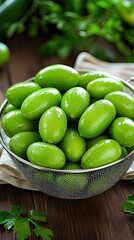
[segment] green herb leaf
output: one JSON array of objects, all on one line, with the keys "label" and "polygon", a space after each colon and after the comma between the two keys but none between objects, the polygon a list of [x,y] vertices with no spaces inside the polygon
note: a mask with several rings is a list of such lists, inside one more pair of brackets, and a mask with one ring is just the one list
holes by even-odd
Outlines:
[{"label": "green herb leaf", "polygon": [[52,231],[51,230],[37,224],[37,221],[46,222],[47,218],[46,213],[42,211],[30,210],[29,215],[28,217],[24,217],[20,214],[22,214],[22,208],[19,206],[12,206],[11,211],[0,211],[0,224],[3,224],[5,228],[5,229],[9,230],[12,228],[13,228],[13,232],[17,234],[18,238],[18,240],[24,240],[29,237],[31,236],[31,227],[30,229],[31,223],[34,227],[34,231],[32,227],[32,229],[36,236],[41,236],[43,240],[50,240],[53,235]]},{"label": "green herb leaf", "polygon": [[[109,43],[113,43],[111,44],[116,47],[115,57],[110,60],[116,59],[120,61],[120,56],[122,56],[125,62],[133,60],[134,57],[133,52],[134,41],[133,34],[134,30],[133,19],[133,3],[131,4],[128,0],[130,7],[122,5],[120,4],[127,1],[106,0],[95,0],[93,1],[85,0],[83,5],[81,0],[67,0],[69,1],[61,0],[45,0],[47,1],[39,0],[34,0],[27,12],[22,17],[18,22],[10,22],[3,28],[6,36],[11,37],[15,34],[20,34],[26,31],[32,37],[38,36],[41,32],[46,36],[48,36],[48,40],[44,42],[43,46],[41,48],[41,52],[44,56],[48,56],[56,54],[63,59],[67,58],[70,53],[74,50],[78,53],[81,51],[86,51],[91,53],[91,47],[96,52],[95,56],[101,59],[104,60],[110,61],[108,51],[106,51],[105,58],[101,58],[101,55],[97,54],[96,48],[94,42],[92,45],[92,38],[99,39],[97,40],[104,39]],[[124,24],[125,16],[124,21],[121,13],[123,10],[125,6],[128,22],[127,20],[127,24]],[[120,12],[118,8],[118,4],[120,7],[121,12]],[[84,44],[80,44],[84,40]]]},{"label": "green herb leaf", "polygon": [[5,229],[9,230],[14,226],[15,218],[12,218],[8,219],[4,226],[5,228]]},{"label": "green herb leaf", "polygon": [[3,224],[7,222],[8,220],[13,218],[13,215],[10,213],[6,211],[0,211],[0,224]]},{"label": "green herb leaf", "polygon": [[11,210],[11,212],[5,211],[0,211],[0,224],[6,224],[4,225],[5,229],[6,229],[8,230],[12,228],[14,225],[16,218],[19,217],[22,212],[22,208],[19,206],[13,206]]},{"label": "green herb leaf", "polygon": [[134,194],[130,194],[129,196],[128,194],[128,199],[122,204],[121,208],[123,212],[131,214],[134,214]]},{"label": "green herb leaf", "polygon": [[13,228],[12,227],[14,224],[15,216],[11,215],[13,214],[7,211],[0,211],[0,224],[6,224],[3,226],[7,229]]},{"label": "green herb leaf", "polygon": [[18,217],[21,215],[23,210],[22,207],[14,205],[13,207],[12,205],[11,212],[11,213]]},{"label": "green herb leaf", "polygon": [[47,218],[44,212],[42,211],[30,210],[30,218],[34,220],[45,222],[46,222]]},{"label": "green herb leaf", "polygon": [[27,238],[31,236],[31,233],[29,223],[29,219],[23,218],[19,218],[17,219],[16,219],[14,223],[14,227],[13,230],[15,234],[16,232],[18,236],[18,240],[25,240],[23,239]]},{"label": "green herb leaf", "polygon": [[41,236],[43,240],[51,240],[51,238],[53,235],[52,231],[51,230],[40,226],[36,224],[35,223],[35,227],[34,231],[37,237],[40,236]]}]

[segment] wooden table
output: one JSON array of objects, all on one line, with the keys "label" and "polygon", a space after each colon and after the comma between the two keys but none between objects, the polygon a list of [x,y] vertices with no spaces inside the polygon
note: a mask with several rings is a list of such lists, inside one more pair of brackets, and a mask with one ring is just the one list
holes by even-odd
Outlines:
[{"label": "wooden table", "polygon": [[[128,194],[134,193],[134,184],[130,181],[124,181],[122,180],[113,187],[104,193],[94,197],[82,200],[67,200],[55,198],[36,191],[25,190],[9,185],[0,185],[0,210],[9,210],[12,205],[20,205],[24,208],[24,212],[27,214],[29,210],[33,209],[40,210],[45,210],[48,217],[48,220],[46,226],[53,230],[54,236],[53,240],[134,240],[134,217],[123,213],[121,210],[121,205],[127,198]],[[38,51],[40,44],[46,40],[42,38],[34,39],[30,39],[26,36],[21,36],[17,37],[14,37],[7,42],[11,52],[10,62],[4,68],[0,70],[0,88],[1,92],[0,97],[0,103],[2,102],[5,96],[5,92],[9,85],[14,83],[23,81],[33,76],[39,70],[43,67],[55,63],[64,63],[73,66],[76,57],[75,54],[71,56],[66,60],[64,61],[55,56],[55,57],[41,59]],[[0,226],[0,240],[13,240],[17,239],[12,232],[7,232]],[[31,240],[38,239],[33,236],[32,235]]]}]

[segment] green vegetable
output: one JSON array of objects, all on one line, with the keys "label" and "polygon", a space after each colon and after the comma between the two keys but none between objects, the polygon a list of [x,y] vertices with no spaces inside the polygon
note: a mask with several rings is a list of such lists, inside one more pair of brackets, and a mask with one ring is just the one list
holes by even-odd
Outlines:
[{"label": "green vegetable", "polygon": [[[9,4],[12,8],[11,17],[10,16],[10,6],[8,12],[4,18],[12,20],[5,26],[1,25],[1,31],[5,33],[7,37],[10,37],[16,33],[21,33],[26,30],[31,37],[39,36],[41,32],[46,36],[46,35],[51,37],[41,45],[40,51],[43,56],[53,55],[55,54],[64,59],[68,57],[71,52],[78,53],[82,51],[86,51],[91,53],[101,59],[111,61],[121,61],[123,56],[124,61],[133,61],[133,34],[130,34],[130,31],[133,32],[133,27],[124,24],[124,21],[119,11],[117,11],[117,7],[114,0],[97,0],[91,1],[85,0],[83,5],[81,0],[70,1],[56,0],[44,0],[46,1],[38,0],[19,0],[13,1],[7,0],[4,2],[12,2]],[[19,17],[25,7],[26,9],[23,14],[23,16]],[[102,43],[106,43],[106,47],[102,49]],[[21,10],[19,9],[18,2],[20,1]],[[112,47],[112,51],[109,51],[109,46]],[[15,19],[18,14],[19,20]],[[129,18],[132,19],[132,13]]]},{"label": "green vegetable", "polygon": [[60,104],[61,96],[60,92],[55,88],[49,87],[47,88],[43,88],[35,92],[34,92],[27,97],[23,102],[21,108],[22,113],[25,118],[30,119],[36,119],[40,118],[43,113],[48,109],[53,106],[56,106]]},{"label": "green vegetable", "polygon": [[14,106],[15,105],[9,104],[6,106],[5,113],[11,112],[9,111],[15,110],[18,108]]},{"label": "green vegetable", "polygon": [[100,99],[105,97],[105,95],[111,92],[116,91],[124,91],[124,89],[123,85],[121,81],[113,78],[108,78],[104,77],[106,78],[99,78],[92,81],[87,84],[87,87],[86,87],[91,97],[96,99]]},{"label": "green vegetable", "polygon": [[35,164],[48,168],[58,169],[62,168],[65,164],[65,155],[61,149],[55,145],[47,143],[41,142],[35,142],[29,146],[27,150],[27,154],[29,161]]},{"label": "green vegetable", "polygon": [[70,174],[66,173],[67,174],[62,174],[57,176],[55,180],[55,183],[57,187],[60,191],[61,193],[61,191],[66,192],[70,195],[71,193],[74,197],[75,191],[76,193],[80,192],[84,192],[84,191],[86,188],[88,184],[88,178],[86,174],[72,174],[74,173]]},{"label": "green vegetable", "polygon": [[69,88],[77,86],[80,77],[78,72],[73,68],[69,66],[61,64],[54,64],[44,68],[37,73],[34,79],[34,81],[40,85],[42,87],[52,87],[56,88],[60,91],[63,92],[69,89]]},{"label": "green vegetable", "polygon": [[[116,8],[113,0],[100,0],[90,1],[86,0],[83,5],[80,0],[76,0],[73,4],[70,0],[68,3],[61,1],[46,1],[44,5],[40,0],[38,7],[41,11],[40,18],[37,16],[31,23],[32,27],[34,30],[33,32],[37,34],[39,33],[39,23],[40,21],[40,26],[44,26],[45,31],[48,33],[51,25],[53,29],[53,34],[49,33],[52,37],[48,42],[43,44],[41,48],[42,54],[47,55],[58,54],[61,58],[65,58],[74,50],[77,52],[85,51],[85,50],[91,53],[101,59],[106,60],[115,61],[120,60],[120,55],[123,55],[127,60],[131,61],[133,58],[133,49],[130,43],[125,41],[124,36],[128,29],[123,23],[122,18]],[[110,47],[103,48],[101,47],[103,42],[99,41],[105,39],[104,43],[108,43],[109,46],[114,45],[116,50],[109,51],[108,48]],[[30,27],[29,30],[30,33]]]},{"label": "green vegetable", "polygon": [[9,103],[10,103],[15,106],[19,108],[19,106],[20,108],[22,103],[25,99],[25,98],[33,92],[39,90],[41,88],[37,83],[31,82],[20,82],[22,83],[17,83],[9,87],[6,92],[6,97]]},{"label": "green vegetable", "polygon": [[81,162],[68,162],[70,161],[66,162],[66,163],[63,167],[62,169],[65,170],[75,170],[82,169],[80,163]]},{"label": "green vegetable", "polygon": [[27,157],[27,153],[26,155],[27,149],[32,143],[36,142],[41,141],[41,138],[39,132],[20,132],[16,134],[10,139],[9,144],[9,146],[13,153],[14,153],[22,158],[26,159]]},{"label": "green vegetable", "polygon": [[133,215],[134,213],[134,194],[130,194],[129,193],[128,198],[121,206],[122,211],[131,215]]},{"label": "green vegetable", "polygon": [[89,105],[90,101],[90,96],[88,92],[88,91],[83,88],[79,87],[74,87],[66,91],[61,100],[61,107],[65,112],[68,118],[73,121],[77,121],[79,118]]},{"label": "green vegetable", "polygon": [[20,109],[15,109],[17,110],[13,110],[5,114],[2,120],[2,126],[6,134],[10,137],[11,137],[16,134],[20,132],[31,131],[37,131],[38,127],[38,122],[29,120],[24,118],[22,114]]},{"label": "green vegetable", "polygon": [[134,26],[134,4],[133,0],[132,1],[128,0],[114,0],[115,4],[116,7],[119,12],[119,13],[124,21],[130,25]]},{"label": "green vegetable", "polygon": [[95,79],[107,77],[111,77],[109,76],[111,75],[104,72],[95,70],[96,71],[91,70],[93,71],[89,71],[85,73],[82,75],[81,75],[79,83],[79,87],[80,86],[84,88],[86,88],[87,84],[91,81]]},{"label": "green vegetable", "polygon": [[3,43],[0,42],[0,67],[3,67],[8,61],[10,57],[10,51],[7,45]]},{"label": "green vegetable", "polygon": [[0,39],[5,40],[6,36],[10,37],[16,32],[20,33],[24,31],[25,29],[25,25],[24,27],[23,22],[27,20],[27,12],[29,8],[30,8],[33,1],[31,0],[4,0],[0,5]]},{"label": "green vegetable", "polygon": [[111,124],[109,129],[109,133],[110,137],[114,139],[119,142],[122,146],[127,147],[133,147],[134,145],[134,121],[129,118],[125,117],[119,117],[115,119],[114,120]]},{"label": "green vegetable", "polygon": [[87,139],[86,144],[86,148],[88,149],[99,142],[103,140],[105,140],[109,138],[107,135],[103,134],[101,135],[100,135],[97,137],[91,139]]},{"label": "green vegetable", "polygon": [[112,92],[106,95],[105,98],[106,99],[112,102],[114,105],[116,109],[117,116],[121,116],[131,118],[133,121],[134,119],[134,98],[127,93],[119,91],[116,91]]},{"label": "green vegetable", "polygon": [[126,156],[128,153],[126,148],[124,147],[122,147],[122,153],[121,158]]},{"label": "green vegetable", "polygon": [[116,141],[112,139],[105,139],[107,140],[103,140],[94,145],[86,151],[81,160],[81,164],[82,168],[86,169],[99,167],[105,165],[106,165],[119,159],[122,153],[122,149],[119,143]]},{"label": "green vegetable", "polygon": [[[23,209],[19,206],[12,206],[11,211],[0,211],[0,224],[3,225],[6,230],[11,230],[12,227],[15,234],[17,234],[18,240],[24,240],[31,236],[31,231],[38,237],[40,236],[42,240],[51,240],[53,235],[53,234],[52,230],[49,229],[41,226],[38,224],[38,220],[40,222],[46,222],[47,220],[46,213],[42,211],[30,210],[29,215],[26,217],[22,216],[22,211]],[[33,228],[31,230],[30,225],[32,224]]]},{"label": "green vegetable", "polygon": [[65,112],[59,107],[53,106],[45,111],[42,115],[39,121],[39,132],[44,142],[46,142],[56,144],[61,141],[65,134],[67,127],[67,118]]},{"label": "green vegetable", "polygon": [[86,149],[86,143],[85,139],[80,136],[77,130],[72,128],[68,128],[60,144],[61,149],[62,149],[65,154],[67,160],[69,160],[73,162],[77,162],[81,160],[81,158],[84,153]]},{"label": "green vegetable", "polygon": [[107,100],[101,99],[90,105],[85,111],[80,118],[78,124],[78,128],[80,136],[87,138],[93,138],[98,136],[104,132],[108,127],[114,119],[116,115],[116,111],[114,106],[111,102]]},{"label": "green vegetable", "polygon": [[0,6],[0,25],[2,24],[14,22],[20,20],[20,18],[24,15],[26,11],[30,6],[32,2],[32,0],[5,0]]}]

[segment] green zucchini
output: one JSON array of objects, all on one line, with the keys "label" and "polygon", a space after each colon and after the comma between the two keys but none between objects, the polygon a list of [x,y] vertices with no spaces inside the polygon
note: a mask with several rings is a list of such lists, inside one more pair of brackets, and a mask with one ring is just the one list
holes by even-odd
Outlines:
[{"label": "green zucchini", "polygon": [[29,8],[33,1],[31,0],[6,0],[1,4],[0,5],[0,25],[2,24],[11,23],[19,20],[25,13]]}]

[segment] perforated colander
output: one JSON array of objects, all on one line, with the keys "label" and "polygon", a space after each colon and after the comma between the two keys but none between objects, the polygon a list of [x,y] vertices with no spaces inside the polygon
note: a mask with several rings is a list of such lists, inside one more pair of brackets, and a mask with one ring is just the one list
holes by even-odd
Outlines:
[{"label": "perforated colander", "polygon": [[[16,166],[33,187],[42,192],[51,196],[52,196],[64,199],[83,199],[97,195],[107,190],[117,183],[121,179],[128,169],[134,159],[134,150],[127,155],[123,158],[113,163],[100,167],[92,169],[80,170],[60,170],[50,169],[38,166],[31,163],[19,157],[12,153],[8,146],[8,138],[0,125],[0,131],[1,143],[4,148],[8,153],[14,162]],[[125,92],[126,92],[133,96],[134,94],[134,87],[130,84],[122,80],[125,88]],[[1,120],[5,112],[5,108],[8,102],[5,100],[2,105],[0,110]]]}]

